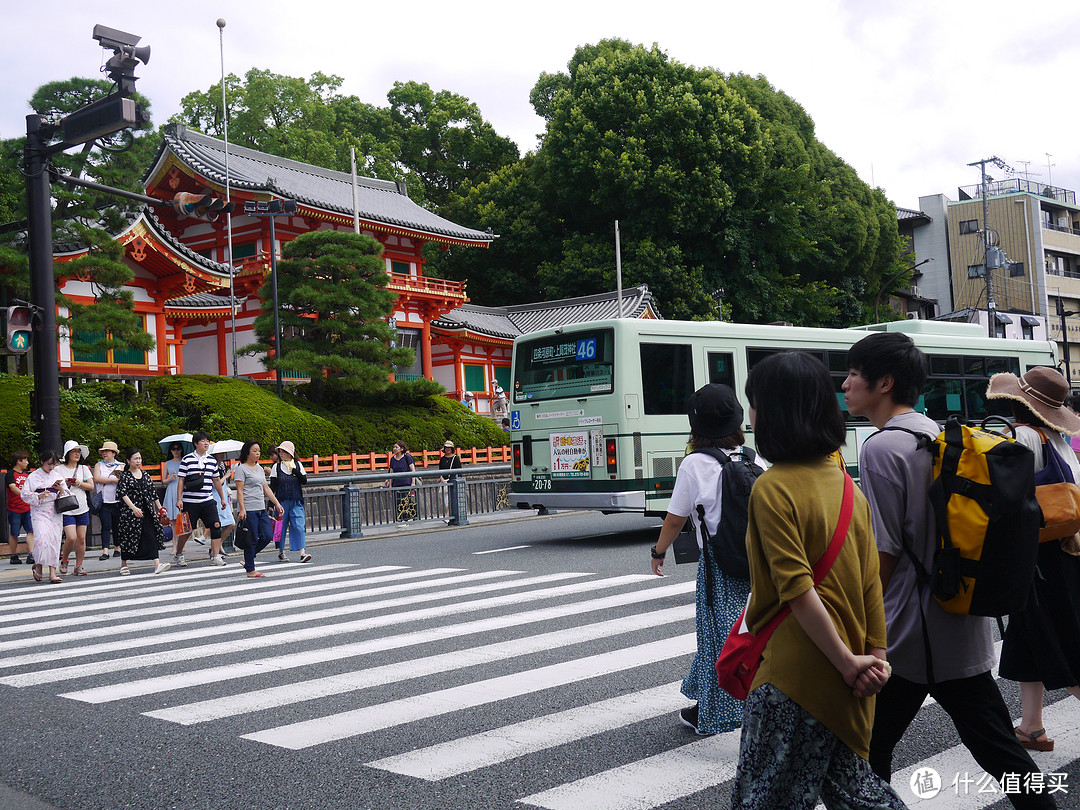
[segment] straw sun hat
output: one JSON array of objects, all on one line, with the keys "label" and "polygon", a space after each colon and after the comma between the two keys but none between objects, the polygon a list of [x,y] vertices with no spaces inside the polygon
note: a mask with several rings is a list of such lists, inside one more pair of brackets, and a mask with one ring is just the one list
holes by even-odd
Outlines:
[{"label": "straw sun hat", "polygon": [[1069,393],[1069,384],[1060,372],[1052,368],[1040,366],[1030,369],[1019,377],[1009,373],[994,374],[990,379],[987,395],[987,399],[1010,399],[1023,403],[1050,428],[1070,436],[1080,435],[1080,417],[1063,404]]}]

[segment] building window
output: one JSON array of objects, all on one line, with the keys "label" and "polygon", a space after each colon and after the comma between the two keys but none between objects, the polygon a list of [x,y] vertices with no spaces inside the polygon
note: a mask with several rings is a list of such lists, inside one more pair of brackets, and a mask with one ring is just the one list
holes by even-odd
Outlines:
[{"label": "building window", "polygon": [[[78,351],[73,346],[72,351],[73,360],[79,363],[140,366],[147,367],[147,355],[145,351],[129,347],[87,352]],[[92,331],[82,331],[72,330],[70,342],[92,344],[106,337],[112,337],[109,333],[98,330]]]},{"label": "building window", "polygon": [[960,222],[960,235],[974,234],[978,233],[979,229],[978,225],[978,221],[973,219],[974,220],[965,220]]},{"label": "building window", "polygon": [[1029,340],[1034,340],[1033,326],[1025,321],[1022,321],[1021,328],[1022,326],[1022,339]]},{"label": "building window", "polygon": [[985,278],[985,268],[983,264],[968,265],[968,278]]},{"label": "building window", "polygon": [[465,389],[471,391],[486,391],[488,386],[485,377],[485,367],[481,365],[476,365],[464,364]]},{"label": "building window", "polygon": [[412,275],[412,264],[408,262],[395,261],[391,261],[391,272],[395,274],[408,275]]},{"label": "building window", "polygon": [[1023,277],[1025,274],[1025,267],[1023,262],[1013,262],[1009,264],[1009,277]]},{"label": "building window", "polygon": [[233,244],[233,255],[236,260],[239,260],[249,258],[256,256],[257,250],[257,243],[255,242],[244,244]]}]

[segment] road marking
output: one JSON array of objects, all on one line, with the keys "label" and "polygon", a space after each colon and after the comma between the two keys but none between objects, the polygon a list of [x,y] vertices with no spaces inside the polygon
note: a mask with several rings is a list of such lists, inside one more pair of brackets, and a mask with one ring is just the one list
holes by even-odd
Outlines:
[{"label": "road marking", "polygon": [[696,648],[696,634],[691,633],[640,645],[412,697],[242,735],[242,739],[248,739],[291,750],[299,750],[453,712],[647,665],[692,653]]},{"label": "road marking", "polygon": [[[177,611],[200,610],[223,605],[255,601],[262,602],[275,601],[281,597],[343,588],[351,583],[337,581],[349,579],[362,586],[460,572],[467,569],[455,568],[438,568],[426,570],[400,571],[379,576],[359,576],[357,571],[335,571],[308,578],[308,583],[298,584],[290,579],[273,578],[264,583],[252,582],[245,576],[238,576],[236,581],[223,586],[200,591],[193,597],[189,594],[151,594],[129,599],[110,601],[104,609],[100,603],[75,607],[67,607],[7,616],[10,621],[17,622],[16,632],[38,632],[55,627],[68,627],[105,621],[111,622],[129,618],[144,617],[151,612],[155,615]],[[60,614],[65,618],[34,622],[30,620]],[[90,611],[92,615],[80,616],[70,615],[76,611]],[[127,611],[114,609],[133,605],[141,606]],[[229,594],[224,597],[213,599],[203,598],[220,594]]]},{"label": "road marking", "polygon": [[497,553],[504,551],[517,550],[530,548],[532,545],[519,545],[515,546],[495,549],[483,551],[473,552],[473,555],[483,555]]},{"label": "road marking", "polygon": [[733,778],[739,755],[740,730],[736,730],[682,746],[626,765],[614,768],[520,799],[518,803],[538,806],[552,810],[579,810],[584,807],[594,810],[639,810],[658,806],[715,786]]},{"label": "road marking", "polygon": [[[233,619],[243,615],[266,614],[267,604],[261,603],[209,612],[152,619],[124,625],[86,628],[74,632],[49,635],[40,635],[0,642],[0,651],[82,641],[88,638],[99,638],[186,624],[203,624],[220,620]],[[276,602],[273,606],[276,615],[283,621],[296,621],[296,609],[316,606],[364,597],[424,588],[431,588],[521,573],[512,571],[490,571],[431,580],[343,592],[339,590],[315,596]],[[432,598],[445,598],[453,592],[441,591]],[[323,589],[339,588],[338,583],[327,583]],[[0,666],[8,666],[8,661],[0,660]]]},{"label": "road marking", "polygon": [[[13,609],[25,606],[17,603],[28,603],[32,605],[47,605],[83,602],[101,592],[120,590],[126,591],[164,589],[171,587],[183,587],[184,583],[236,574],[236,567],[211,567],[205,570],[177,571],[178,576],[132,576],[103,581],[92,578],[76,578],[77,590],[69,591],[50,597],[42,597],[42,592],[35,582],[33,587],[19,587],[15,593],[0,597],[0,610]],[[343,567],[340,565],[319,565],[320,570]]]},{"label": "road marking", "polygon": [[367,763],[370,767],[431,781],[441,780],[501,763],[522,756],[569,743],[676,711],[687,704],[687,699],[679,691],[681,681],[671,683],[559,712]]},{"label": "road marking", "polygon": [[[696,606],[692,604],[613,619],[476,647],[303,681],[292,681],[288,690],[273,689],[256,691],[143,713],[149,716],[186,725],[308,701],[368,688],[561,648],[642,629],[692,619]],[[269,670],[261,665],[237,665],[245,675],[265,673]],[[215,682],[205,673],[197,673],[198,682]],[[302,661],[289,666],[303,666]],[[94,690],[106,694],[108,689]]]},{"label": "road marking", "polygon": [[[589,581],[534,591],[526,591],[469,602],[455,602],[448,605],[332,625],[321,624],[320,620],[336,616],[376,611],[428,601],[434,601],[553,582],[590,575],[582,573],[560,573],[410,597],[301,613],[284,614],[276,617],[279,623],[307,623],[301,632],[306,639],[332,636],[338,633],[459,614],[546,599],[655,579],[649,575],[625,575],[604,580]],[[266,630],[266,619],[261,617],[251,621],[205,627],[141,638],[137,640],[126,639],[71,648],[55,649],[0,659],[0,668],[10,668],[38,664],[47,661],[120,651],[129,651],[134,647],[154,646],[219,635],[250,632],[256,635]],[[22,687],[62,679],[55,673],[71,671],[69,666],[57,670],[41,670],[0,678],[0,684]],[[174,649],[165,653],[167,662],[176,660],[183,651]],[[240,639],[230,643],[226,650],[240,649],[246,640]],[[254,638],[254,647],[265,643],[265,638]]]},{"label": "road marking", "polygon": [[[409,622],[411,613],[358,620],[334,625],[326,625],[171,650],[41,670],[0,678],[0,684],[21,687],[61,681],[70,681],[111,672],[152,667],[252,649],[263,650],[269,647],[342,634],[358,633]],[[693,592],[696,583],[691,581],[626,592],[576,603],[565,603],[557,606],[378,638],[356,643],[357,655],[402,648],[418,644],[496,630],[583,613],[662,599]],[[517,603],[506,601],[508,597],[494,598],[419,611],[421,621]],[[587,590],[597,590],[626,584],[622,577],[531,592],[528,601],[570,595]]]}]

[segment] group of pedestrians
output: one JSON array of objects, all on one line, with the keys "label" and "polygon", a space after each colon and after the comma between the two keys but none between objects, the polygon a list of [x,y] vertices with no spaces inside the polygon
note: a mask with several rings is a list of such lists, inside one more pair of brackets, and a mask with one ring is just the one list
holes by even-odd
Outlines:
[{"label": "group of pedestrians", "polygon": [[[120,575],[129,576],[131,561],[153,561],[155,575],[174,567],[186,568],[185,545],[200,522],[210,536],[210,565],[224,566],[223,539],[240,521],[251,539],[244,547],[244,567],[248,577],[262,578],[255,568],[255,556],[272,542],[279,543],[278,561],[290,561],[285,543],[303,564],[313,559],[306,549],[303,492],[307,474],[290,440],[272,449],[269,476],[260,464],[261,448],[258,442],[244,443],[239,464],[227,471],[223,459],[210,455],[210,436],[202,430],[192,436],[193,450],[185,455],[182,443],[173,443],[168,449],[170,457],[163,466],[164,501],[150,475],[143,470],[141,451],[131,448],[121,462],[117,445],[109,440],[98,451],[101,458],[92,468],[86,465],[89,447],[68,440],[61,455],[51,451],[41,452],[38,469],[30,470],[28,452],[17,451],[5,476],[9,530],[9,556],[12,564],[23,563],[16,552],[19,535],[25,531],[34,579],[58,583],[69,571],[71,554],[76,558],[72,575],[83,576],[92,497],[101,528],[102,560],[120,557]],[[232,476],[237,486],[239,515],[234,518],[231,499],[223,482]],[[175,525],[171,560],[161,561],[161,551],[167,548],[166,527]]]},{"label": "group of pedestrians", "polygon": [[[896,808],[906,806],[891,786],[893,752],[929,694],[947,713],[980,767],[1002,783],[1009,775],[1020,788],[1006,794],[1017,808],[1053,808],[1052,794],[1025,786],[1042,784],[1042,774],[1025,749],[1052,750],[1041,717],[1043,688],[1065,688],[1080,698],[1080,558],[1064,542],[1040,544],[1038,594],[1023,614],[1010,616],[1001,654],[1001,677],[1021,682],[1023,717],[1015,729],[992,672],[995,662],[991,619],[947,613],[920,584],[917,565],[931,570],[938,535],[928,494],[933,461],[907,430],[936,437],[940,427],[914,409],[927,379],[927,359],[905,334],[889,332],[869,335],[850,349],[843,393],[848,412],[880,429],[860,449],[860,481],[838,557],[816,587],[812,570],[838,526],[846,470],[835,461],[848,433],[829,372],[817,359],[802,353],[775,354],[753,366],[745,389],[757,452],[772,465],[755,482],[747,502],[748,581],[728,575],[704,553],[699,564],[697,592],[698,650],[681,690],[695,704],[679,712],[679,720],[704,735],[743,727],[731,802],[735,808],[813,808],[820,798],[829,808]],[[1069,449],[1059,434],[1080,435],[1080,418],[1063,405],[1069,386],[1057,371],[1039,368],[1024,375],[995,375],[987,396],[1014,400],[1016,423],[1040,428],[1056,448]],[[704,535],[713,536],[720,521],[721,464],[692,451],[679,467],[667,517],[652,552],[652,570],[661,576],[666,551],[699,504],[703,507]],[[744,604],[746,629],[756,634],[784,607],[792,611],[770,636],[745,704],[720,690],[713,665]],[[730,387],[710,384],[691,397],[689,451],[715,446],[729,455],[741,451],[743,410]],[[1018,427],[1017,440],[1035,449],[1036,467],[1043,467],[1042,436],[1030,427]],[[1080,464],[1071,452],[1063,453],[1080,483]]]}]

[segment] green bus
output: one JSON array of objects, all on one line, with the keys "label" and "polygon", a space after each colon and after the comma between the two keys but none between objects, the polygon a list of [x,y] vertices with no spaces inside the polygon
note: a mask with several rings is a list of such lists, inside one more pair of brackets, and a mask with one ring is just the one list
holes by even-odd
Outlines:
[{"label": "green bus", "polygon": [[[1052,342],[988,338],[977,324],[922,320],[906,320],[849,329],[825,329],[772,325],[625,319],[613,319],[529,333],[514,340],[511,397],[512,505],[529,509],[582,509],[664,515],[688,437],[687,396],[707,382],[729,384],[742,398],[747,372],[761,359],[777,352],[804,351],[819,357],[831,373],[842,409],[847,349],[870,331],[899,331],[908,334],[930,358],[930,375],[917,409],[942,423],[952,413],[975,421],[991,414],[1004,414],[1001,403],[984,399],[989,377],[997,372],[1021,373],[1034,366],[1057,366],[1056,347]],[[842,453],[854,469],[858,446],[873,430],[866,420],[848,416],[848,439]],[[753,444],[752,432],[746,423],[747,442]]]}]

